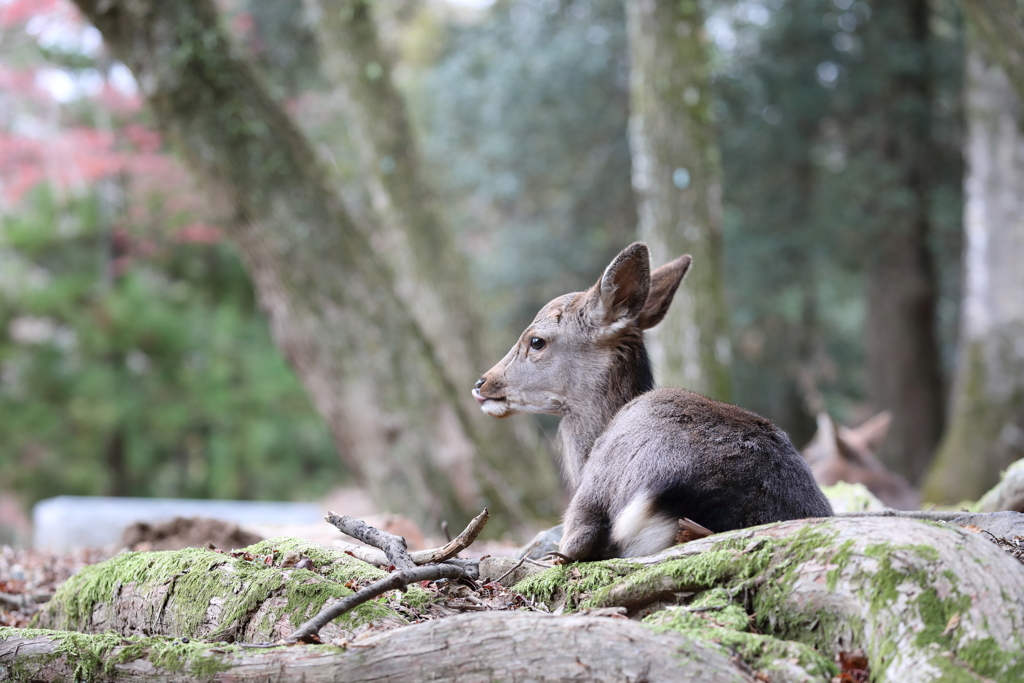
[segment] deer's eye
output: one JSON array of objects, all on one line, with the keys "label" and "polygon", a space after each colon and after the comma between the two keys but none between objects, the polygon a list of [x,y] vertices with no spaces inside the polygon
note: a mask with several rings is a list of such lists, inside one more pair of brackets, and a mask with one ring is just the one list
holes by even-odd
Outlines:
[{"label": "deer's eye", "polygon": [[530,341],[530,347],[534,350],[538,351],[544,348],[546,344],[545,340],[537,337],[533,337]]}]

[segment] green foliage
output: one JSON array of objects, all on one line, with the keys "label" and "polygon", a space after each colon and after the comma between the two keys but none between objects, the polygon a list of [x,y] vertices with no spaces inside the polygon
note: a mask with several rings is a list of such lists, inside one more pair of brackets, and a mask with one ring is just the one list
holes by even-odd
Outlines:
[{"label": "green foliage", "polygon": [[0,226],[0,257],[4,261],[0,295],[0,422],[0,479],[18,491],[26,503],[57,494],[97,494],[258,499],[304,497],[320,494],[342,477],[329,435],[302,390],[272,344],[245,275],[232,251],[223,244],[184,243],[110,227],[105,205],[95,195],[59,204],[46,190],[39,190]]}]

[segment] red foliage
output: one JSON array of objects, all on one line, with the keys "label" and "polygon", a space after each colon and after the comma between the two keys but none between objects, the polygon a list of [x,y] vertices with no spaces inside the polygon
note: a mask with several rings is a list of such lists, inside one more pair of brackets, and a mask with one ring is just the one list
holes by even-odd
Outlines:
[{"label": "red foliage", "polygon": [[[115,218],[115,227],[129,229],[131,247],[124,251],[125,267],[130,259],[154,255],[159,243],[211,243],[221,240],[220,230],[199,220],[206,212],[205,202],[177,160],[165,151],[162,138],[145,120],[139,95],[114,86],[108,75],[91,97],[79,94],[68,104],[56,101],[40,74],[54,66],[22,58],[18,67],[0,64],[0,99],[6,105],[0,109],[0,204],[17,205],[33,187],[47,183],[60,195],[84,193],[101,181],[113,181],[123,193],[123,212]],[[13,32],[21,30],[27,39],[43,41],[45,33],[73,36],[87,30],[78,9],[67,0],[0,0],[0,27]],[[235,20],[243,31],[252,18],[239,13]],[[72,81],[86,72],[64,69]]]}]

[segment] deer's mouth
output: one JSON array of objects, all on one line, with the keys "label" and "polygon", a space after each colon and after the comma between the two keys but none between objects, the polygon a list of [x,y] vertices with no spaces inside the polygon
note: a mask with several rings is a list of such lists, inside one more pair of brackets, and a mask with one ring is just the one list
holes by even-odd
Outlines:
[{"label": "deer's mouth", "polygon": [[506,397],[502,396],[498,397],[484,395],[479,390],[474,388],[472,392],[473,397],[478,403],[483,412],[489,415],[497,417],[504,417],[512,412]]}]

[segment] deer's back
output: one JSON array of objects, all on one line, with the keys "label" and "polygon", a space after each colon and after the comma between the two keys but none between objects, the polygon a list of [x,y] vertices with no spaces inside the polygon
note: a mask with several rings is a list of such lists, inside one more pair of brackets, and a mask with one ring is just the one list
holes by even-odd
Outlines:
[{"label": "deer's back", "polygon": [[678,388],[664,387],[647,392],[621,408],[595,444],[583,473],[579,495],[598,497],[611,522],[641,494],[646,495],[658,513],[676,518],[687,517],[717,532],[781,520],[832,515],[831,506],[815,482],[808,466],[782,430],[755,413]]}]

